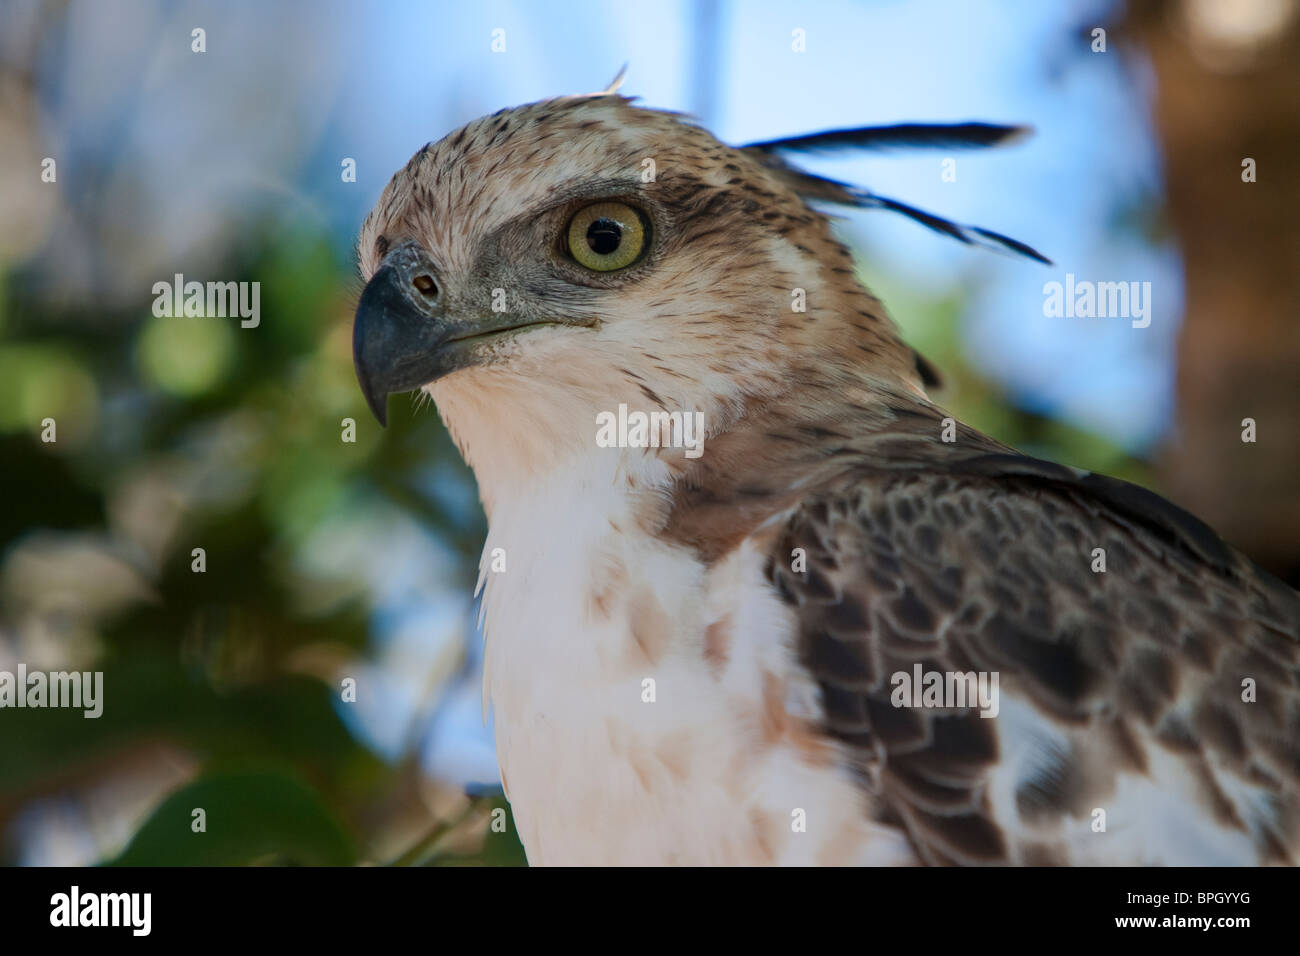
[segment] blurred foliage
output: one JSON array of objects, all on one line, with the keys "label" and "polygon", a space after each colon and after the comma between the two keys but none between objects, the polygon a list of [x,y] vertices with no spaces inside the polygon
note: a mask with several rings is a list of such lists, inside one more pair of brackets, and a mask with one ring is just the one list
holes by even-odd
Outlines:
[{"label": "blurred foliage", "polygon": [[[201,865],[223,866],[281,862],[308,865],[346,865],[355,861],[355,848],[313,790],[288,777],[273,773],[229,773],[204,778],[173,793],[132,838],[130,845],[111,864],[120,866]],[[211,820],[212,834],[206,829]]]},{"label": "blurred foliage", "polygon": [[[0,831],[9,837],[0,861],[17,859],[16,822],[44,801],[64,805],[125,772],[145,772],[160,761],[185,764],[190,782],[150,800],[155,807],[126,846],[102,846],[117,864],[305,863],[381,862],[439,821],[413,753],[390,765],[375,755],[342,720],[339,676],[369,654],[373,595],[346,564],[338,567],[310,553],[325,517],[392,509],[428,530],[454,552],[463,577],[445,586],[467,593],[484,528],[469,476],[433,411],[395,400],[388,432],[373,422],[354,383],[350,355],[350,318],[356,290],[351,265],[318,234],[268,229],[243,261],[232,263],[222,278],[261,281],[261,324],[244,330],[236,318],[156,318],[148,296],[130,314],[54,310],[31,294],[19,273],[0,280],[0,492],[10,504],[0,510],[4,602],[0,617],[0,667],[103,670],[105,707],[100,719],[86,719],[79,710],[9,709],[0,714]],[[488,844],[482,862],[523,862],[514,829]],[[200,805],[209,814],[206,836],[191,834],[190,811]],[[341,442],[341,421],[356,420],[356,444]],[[57,442],[40,441],[45,418],[56,419]],[[204,574],[191,570],[193,547],[206,550]],[[427,477],[433,465],[444,487],[431,491]]]}]

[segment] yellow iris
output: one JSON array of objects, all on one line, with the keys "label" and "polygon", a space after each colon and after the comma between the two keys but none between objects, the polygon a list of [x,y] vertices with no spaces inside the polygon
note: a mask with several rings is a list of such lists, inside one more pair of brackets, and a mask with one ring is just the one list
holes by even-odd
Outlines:
[{"label": "yellow iris", "polygon": [[624,268],[637,260],[645,248],[646,232],[641,215],[630,206],[617,202],[599,202],[586,207],[579,211],[570,222],[567,235],[569,252],[578,263],[592,270],[605,272]]}]

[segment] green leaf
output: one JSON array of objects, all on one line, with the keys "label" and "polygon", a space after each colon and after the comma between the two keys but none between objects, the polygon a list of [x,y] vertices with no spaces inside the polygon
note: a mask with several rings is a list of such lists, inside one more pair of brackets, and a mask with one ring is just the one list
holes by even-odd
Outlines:
[{"label": "green leaf", "polygon": [[[424,865],[433,866],[467,866],[522,867],[529,865],[527,860],[508,801],[501,795],[480,798],[479,805],[489,814],[489,824],[479,851],[475,854],[457,856],[442,854],[432,856]],[[500,832],[493,831],[491,823],[491,814],[498,809],[504,812],[505,831]]]},{"label": "green leaf", "polygon": [[[315,792],[293,778],[278,773],[242,771],[205,776],[173,793],[141,827],[122,854],[106,865],[121,866],[225,866],[264,863],[312,865],[351,865],[357,857],[350,840]],[[206,832],[193,832],[194,809],[201,808],[205,813]]]},{"label": "green leaf", "polygon": [[485,837],[483,846],[478,857],[479,864],[485,866],[527,866],[527,860],[509,804],[502,796],[492,802],[492,809],[501,809],[505,811],[506,831],[498,833],[492,830],[490,825]]}]

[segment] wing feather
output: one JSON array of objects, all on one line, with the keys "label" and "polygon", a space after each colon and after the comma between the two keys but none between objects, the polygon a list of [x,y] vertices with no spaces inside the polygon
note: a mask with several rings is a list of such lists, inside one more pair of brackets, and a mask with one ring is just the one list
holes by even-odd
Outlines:
[{"label": "wing feather", "polygon": [[[843,743],[861,780],[905,826],[921,857],[931,863],[1158,862],[1295,862],[1300,851],[1300,596],[1225,546],[1206,525],[1137,486],[995,450],[937,470],[855,471],[806,499],[787,523],[769,562],[771,581],[797,612],[799,658],[821,687],[825,731]],[[918,663],[926,673],[998,672],[1002,705],[997,718],[980,717],[977,708],[899,708],[891,703],[892,675],[912,672]],[[1129,833],[1128,842],[1107,841],[1090,826],[1096,808],[1108,809],[1112,828]],[[807,571],[792,571],[788,554],[804,548]],[[1106,550],[1106,572],[1093,571],[1094,547]],[[1255,681],[1256,703],[1243,701],[1243,679]],[[1162,835],[1182,813],[1183,837]]]}]

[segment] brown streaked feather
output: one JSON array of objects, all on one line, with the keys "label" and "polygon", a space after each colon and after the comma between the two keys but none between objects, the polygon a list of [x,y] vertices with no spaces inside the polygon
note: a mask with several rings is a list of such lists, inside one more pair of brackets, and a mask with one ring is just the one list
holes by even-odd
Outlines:
[{"label": "brown streaked feather", "polygon": [[[805,498],[773,545],[768,575],[797,613],[799,655],[822,690],[826,732],[848,747],[860,778],[903,822],[920,855],[931,863],[1028,862],[1044,854],[1068,860],[1050,836],[1067,816],[1079,820],[1114,796],[1122,774],[1145,774],[1153,747],[1175,753],[1198,784],[1185,798],[1199,803],[1206,824],[1248,830],[1262,862],[1295,862],[1300,851],[1300,596],[1227,547],[1205,525],[1151,493],[1118,481],[1007,453],[991,442],[944,445],[929,428],[898,420],[889,458],[865,457]],[[998,671],[1003,699],[1023,699],[1073,743],[1054,763],[1022,781],[1015,795],[1017,820],[1000,819],[991,804],[990,777],[999,760],[994,719],[979,718],[977,710],[897,709],[890,704],[890,675],[920,662],[926,671]],[[1215,772],[1263,788],[1272,811],[1269,819],[1253,816],[1218,785]],[[1089,563],[1094,546],[1107,549],[1108,572],[1094,574]],[[1254,677],[1260,704],[1241,702],[1241,678]],[[807,573],[791,571],[792,549],[806,549]],[[879,447],[889,437],[877,434],[862,445]]]}]

